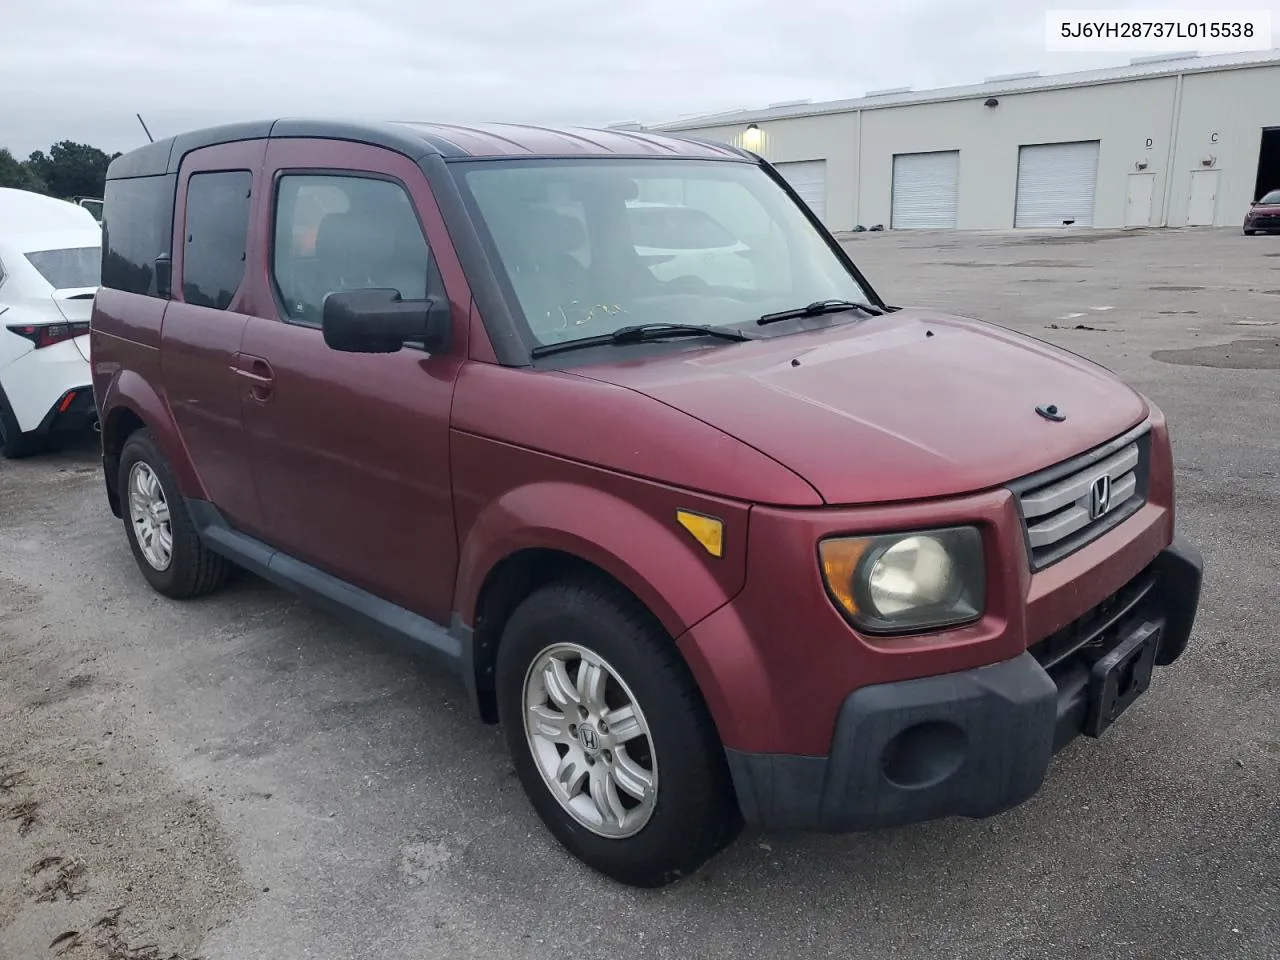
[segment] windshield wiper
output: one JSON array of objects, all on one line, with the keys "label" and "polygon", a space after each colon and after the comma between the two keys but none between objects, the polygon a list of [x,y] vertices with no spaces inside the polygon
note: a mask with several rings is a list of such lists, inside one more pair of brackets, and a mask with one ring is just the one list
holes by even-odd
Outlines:
[{"label": "windshield wiper", "polygon": [[607,334],[554,343],[542,344],[532,348],[530,356],[537,357],[567,351],[602,345],[637,343],[676,337],[704,336],[734,341],[746,341],[754,338],[740,331],[693,324],[663,323],[648,323],[625,326]]},{"label": "windshield wiper", "polygon": [[880,316],[882,311],[867,304],[847,300],[829,299],[813,302],[805,306],[763,315],[757,320],[757,324],[763,325],[786,320],[811,317],[850,310],[859,310],[871,316]]}]

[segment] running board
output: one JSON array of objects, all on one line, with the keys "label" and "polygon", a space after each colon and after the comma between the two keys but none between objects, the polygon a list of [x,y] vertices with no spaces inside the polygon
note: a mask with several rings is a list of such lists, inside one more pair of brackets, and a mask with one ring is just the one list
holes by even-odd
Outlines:
[{"label": "running board", "polygon": [[202,542],[212,551],[267,580],[297,595],[316,600],[342,613],[349,614],[378,628],[410,653],[424,655],[456,675],[464,675],[464,647],[462,638],[436,622],[376,596],[278,550],[261,541],[233,529],[213,504],[203,500],[187,500],[186,505]]}]

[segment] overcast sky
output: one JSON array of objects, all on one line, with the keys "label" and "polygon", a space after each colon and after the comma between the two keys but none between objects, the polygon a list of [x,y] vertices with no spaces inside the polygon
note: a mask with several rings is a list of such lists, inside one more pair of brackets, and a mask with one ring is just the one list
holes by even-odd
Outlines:
[{"label": "overcast sky", "polygon": [[420,120],[516,120],[598,125],[629,120],[658,122],[692,114],[806,98],[818,100],[858,96],[870,89],[912,85],[917,89],[979,81],[985,76],[1038,69],[1047,73],[1126,63],[1131,54],[1047,54],[1044,49],[1044,10],[1068,8],[1271,9],[1274,26],[1280,27],[1280,0],[1151,0],[1128,3],[1109,0],[590,0],[0,0],[0,143],[21,157],[63,138],[92,143],[108,150],[128,150],[144,141],[134,114],[141,111],[156,138],[218,122],[294,114]]}]

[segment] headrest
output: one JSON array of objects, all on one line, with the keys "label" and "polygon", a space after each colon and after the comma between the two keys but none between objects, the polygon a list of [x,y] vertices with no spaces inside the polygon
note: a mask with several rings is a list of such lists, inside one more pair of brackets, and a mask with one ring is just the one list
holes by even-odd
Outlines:
[{"label": "headrest", "polygon": [[542,258],[561,255],[579,248],[586,242],[586,234],[582,223],[578,218],[543,207],[529,206],[519,215],[516,228],[523,241],[522,245]]},{"label": "headrest", "polygon": [[318,259],[339,261],[347,260],[365,263],[389,260],[395,252],[395,238],[389,226],[376,218],[361,212],[329,213],[320,222],[316,235],[315,254]]}]

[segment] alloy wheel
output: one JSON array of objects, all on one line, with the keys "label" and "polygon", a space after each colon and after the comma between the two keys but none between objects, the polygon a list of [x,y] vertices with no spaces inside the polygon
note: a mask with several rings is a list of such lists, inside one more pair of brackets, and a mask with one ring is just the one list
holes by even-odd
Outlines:
[{"label": "alloy wheel", "polygon": [[533,661],[524,680],[524,728],[529,748],[546,785],[562,806],[580,824],[599,836],[618,840],[635,835],[649,822],[656,805],[658,785],[657,759],[648,723],[634,695],[615,669],[597,654],[575,643],[558,643],[544,649]]},{"label": "alloy wheel", "polygon": [[169,507],[159,479],[153,468],[145,462],[139,461],[132,465],[129,473],[128,492],[129,515],[137,542],[146,561],[154,570],[162,572],[167,570],[172,561],[173,541]]}]

